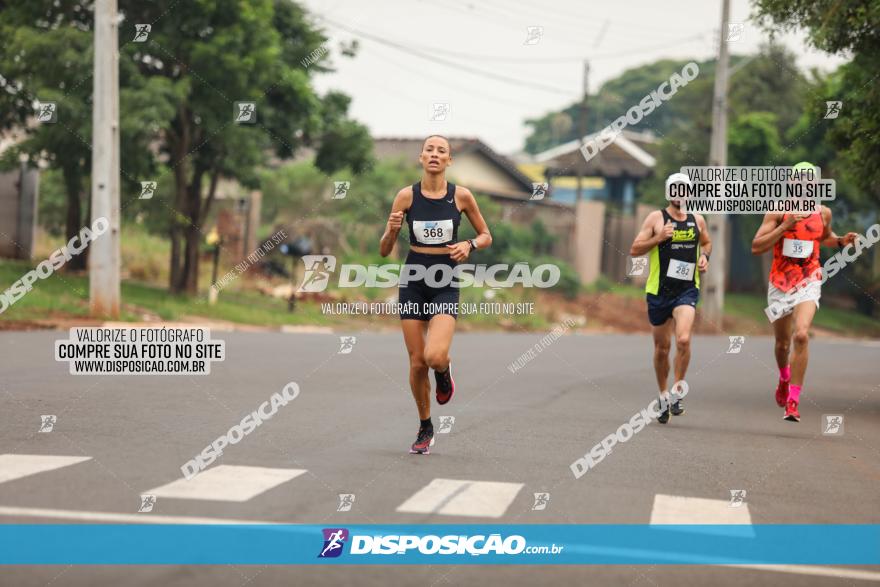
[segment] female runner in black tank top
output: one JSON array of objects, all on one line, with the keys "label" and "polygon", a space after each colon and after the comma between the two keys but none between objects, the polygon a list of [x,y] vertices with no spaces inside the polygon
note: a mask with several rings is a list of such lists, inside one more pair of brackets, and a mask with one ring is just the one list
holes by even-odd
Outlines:
[{"label": "female runner in black tank top", "polygon": [[[431,275],[430,268],[439,264],[452,267],[466,261],[472,250],[491,246],[492,238],[471,190],[446,182],[445,170],[452,162],[451,146],[445,137],[433,135],[425,139],[419,158],[423,171],[421,182],[400,190],[394,200],[386,228],[380,242],[380,254],[384,257],[391,253],[406,218],[410,234],[410,250],[406,261],[407,265],[424,267]],[[436,395],[439,404],[445,404],[452,398],[455,389],[450,363],[449,352],[455,328],[459,290],[451,285],[433,286],[423,280],[411,281],[400,287],[399,303],[403,305],[401,315],[401,324],[410,362],[409,381],[419,414],[420,426],[416,441],[409,450],[414,454],[429,454],[434,435],[430,414],[430,385],[427,371],[433,368],[437,386]],[[476,239],[458,241],[458,226],[463,213],[477,233]]]}]

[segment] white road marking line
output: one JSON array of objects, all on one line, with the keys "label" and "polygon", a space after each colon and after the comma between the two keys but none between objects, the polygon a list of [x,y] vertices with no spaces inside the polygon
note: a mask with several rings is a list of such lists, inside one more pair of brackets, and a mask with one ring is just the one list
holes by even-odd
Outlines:
[{"label": "white road marking line", "polygon": [[246,466],[220,465],[201,472],[189,480],[182,478],[165,485],[142,492],[146,494],[152,494],[162,498],[173,498],[240,502],[244,502],[281,484],[306,473],[305,469],[289,469]]},{"label": "white road marking line", "polygon": [[93,457],[45,455],[17,454],[0,454],[0,483],[6,482],[36,474],[61,468],[87,461]]},{"label": "white road marking line", "polygon": [[81,521],[133,524],[139,523],[150,524],[249,524],[279,524],[284,522],[273,522],[262,520],[250,520],[202,517],[158,515],[151,513],[126,514],[122,513],[67,510],[43,508],[15,507],[0,506],[0,516],[31,518],[63,519]]},{"label": "white road marking line", "polygon": [[862,570],[839,567],[821,566],[791,565],[715,565],[734,568],[746,568],[755,570],[807,575],[830,577],[844,579],[874,581],[880,581],[880,572]]},{"label": "white road marking line", "polygon": [[[651,513],[650,524],[694,525],[751,525],[752,522],[747,502],[738,507],[730,507],[729,501],[712,499],[656,494],[654,500]],[[743,536],[754,536],[754,531],[750,528],[732,528],[727,532],[722,528],[706,528],[707,533],[727,533]],[[696,532],[700,530],[691,529]]]},{"label": "white road marking line", "polygon": [[280,333],[299,334],[333,334],[333,329],[329,327],[325,327],[301,325],[282,325],[280,329]]},{"label": "white road marking line", "polygon": [[[64,519],[80,521],[137,524],[230,524],[249,524],[272,525],[285,523],[257,520],[180,516],[168,516],[149,514],[126,514],[107,512],[100,512],[0,506],[0,516],[24,518]],[[779,565],[759,565],[736,564],[732,565],[709,565],[718,567],[741,568],[762,571],[830,577],[855,580],[880,581],[880,572],[829,566]]]},{"label": "white road marking line", "polygon": [[437,478],[414,494],[397,508],[397,512],[414,513],[432,513],[445,515],[499,518],[503,515],[522,487],[523,483],[492,482],[444,479]]}]

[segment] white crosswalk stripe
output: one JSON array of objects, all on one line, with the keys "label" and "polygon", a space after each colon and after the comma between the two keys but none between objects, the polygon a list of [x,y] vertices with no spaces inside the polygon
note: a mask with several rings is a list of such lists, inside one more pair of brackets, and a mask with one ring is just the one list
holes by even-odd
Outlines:
[{"label": "white crosswalk stripe", "polygon": [[[397,507],[397,512],[495,518],[502,517],[523,487],[522,483],[462,480],[436,478]],[[202,472],[190,480],[181,479],[143,492],[165,498],[174,498],[244,502],[307,473],[308,470],[246,466],[220,465]],[[752,519],[747,502],[733,508],[727,500],[655,494],[649,523],[676,525],[732,525],[730,532],[743,537],[751,532]],[[90,511],[4,506],[0,506],[0,518],[25,518],[85,521],[96,523],[168,524],[273,524],[279,521]],[[0,454],[0,484],[89,461],[93,457],[77,456],[17,454]],[[718,564],[712,566],[748,569],[758,571],[864,581],[880,581],[880,572],[858,568],[796,565]],[[713,531],[727,533],[725,529],[715,527]]]},{"label": "white crosswalk stripe", "polygon": [[273,468],[248,466],[220,465],[202,472],[190,479],[181,479],[143,492],[159,497],[219,501],[244,502],[279,485],[306,473],[304,469]]},{"label": "white crosswalk stripe", "polygon": [[[710,499],[660,494],[655,494],[650,520],[650,524],[699,525],[751,525],[752,521],[747,503],[742,503],[735,507],[731,507],[730,502],[725,500]],[[706,532],[735,534],[741,536],[754,534],[753,529],[740,527],[728,529],[716,528],[707,528]],[[702,531],[698,529],[689,529],[693,531]]]},{"label": "white crosswalk stripe", "polygon": [[521,483],[458,480],[437,478],[414,494],[397,508],[397,512],[412,513],[428,513],[457,516],[487,517],[496,518],[502,517],[523,486]]},{"label": "white crosswalk stripe", "polygon": [[91,459],[91,457],[23,454],[0,454],[0,483],[2,483],[80,463]]}]

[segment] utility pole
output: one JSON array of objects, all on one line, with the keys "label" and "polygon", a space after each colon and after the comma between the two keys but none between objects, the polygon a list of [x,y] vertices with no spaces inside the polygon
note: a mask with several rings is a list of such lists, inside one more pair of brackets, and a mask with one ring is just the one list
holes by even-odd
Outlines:
[{"label": "utility pole", "polygon": [[92,185],[91,200],[92,222],[99,218],[106,218],[110,227],[108,231],[95,239],[89,246],[90,311],[92,316],[118,318],[120,306],[120,261],[119,250],[120,228],[119,222],[120,210],[119,108],[118,89],[118,41],[117,0],[95,0],[93,112]]},{"label": "utility pole", "polygon": [[[720,328],[723,315],[726,275],[729,267],[728,258],[728,220],[725,214],[709,214],[706,219],[712,241],[711,264],[704,281],[704,299],[703,312],[705,317]],[[727,162],[727,99],[729,58],[727,43],[729,12],[729,0],[722,0],[721,27],[719,33],[719,50],[715,73],[712,120],[712,131],[710,147],[709,166],[725,166]]]},{"label": "utility pole", "polygon": [[[583,81],[582,100],[579,108],[577,129],[578,130],[580,153],[582,153],[587,127],[587,109],[590,67],[589,60],[584,60],[583,69]],[[582,199],[582,178],[583,174],[581,170],[585,162],[578,160],[575,166],[576,174],[576,203]]]}]

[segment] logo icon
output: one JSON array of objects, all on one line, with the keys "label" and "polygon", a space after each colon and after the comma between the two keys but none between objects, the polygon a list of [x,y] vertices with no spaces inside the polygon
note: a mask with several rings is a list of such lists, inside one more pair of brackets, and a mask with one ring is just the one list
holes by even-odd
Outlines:
[{"label": "logo icon", "polygon": [[53,123],[57,122],[57,104],[54,102],[38,102],[36,110],[37,110],[37,120],[41,123]]},{"label": "logo icon", "polygon": [[648,257],[630,257],[631,265],[630,269],[628,273],[629,276],[642,276],[644,273],[648,263]]},{"label": "logo icon", "polygon": [[329,283],[330,274],[335,270],[336,262],[335,256],[329,255],[306,255],[302,257],[305,267],[305,275],[298,292],[320,292],[324,291]]},{"label": "logo icon", "polygon": [[41,422],[40,426],[38,430],[39,433],[47,433],[52,432],[54,426],[57,421],[57,415],[41,415]]},{"label": "logo icon", "polygon": [[350,354],[357,340],[355,336],[341,336],[340,339],[340,348],[337,354]]},{"label": "logo icon", "polygon": [[140,495],[141,503],[138,509],[138,513],[148,513],[152,511],[156,503],[156,496],[151,494]]},{"label": "logo icon", "polygon": [[728,42],[736,42],[741,40],[742,34],[744,30],[744,23],[728,23],[728,28],[726,40]]},{"label": "logo icon", "polygon": [[330,528],[322,530],[324,539],[323,547],[317,558],[333,558],[338,557],[342,554],[344,545],[349,536],[349,531],[344,528]]},{"label": "logo icon", "polygon": [[550,500],[550,493],[534,493],[534,503],[532,507],[532,511],[538,511],[545,510]]},{"label": "logo icon", "polygon": [[254,102],[235,102],[234,118],[235,124],[256,124],[256,106]]},{"label": "logo icon", "polygon": [[132,42],[146,42],[151,31],[151,24],[135,24],[135,35]]},{"label": "logo icon", "polygon": [[729,336],[729,347],[726,354],[740,354],[745,338],[744,336]]},{"label": "logo icon", "polygon": [[844,416],[837,414],[824,414],[822,417],[822,435],[843,435],[844,431]]},{"label": "logo icon", "polygon": [[433,103],[430,113],[430,121],[445,121],[450,111],[450,107],[449,103]]},{"label": "logo icon", "polygon": [[733,508],[737,508],[741,507],[745,502],[747,491],[740,489],[731,489],[730,492],[730,498],[729,507]]},{"label": "logo icon", "polygon": [[842,101],[826,101],[826,111],[824,119],[836,119],[838,116],[842,107]]},{"label": "logo icon", "polygon": [[547,183],[532,183],[532,193],[529,200],[542,200],[545,196],[549,187]]},{"label": "logo icon", "polygon": [[347,192],[350,188],[350,181],[334,181],[334,193],[331,199],[343,199],[347,196]]},{"label": "logo icon", "polygon": [[347,512],[351,510],[353,506],[355,499],[355,494],[339,494],[339,503],[337,508],[337,512]]},{"label": "logo icon", "polygon": [[526,39],[523,44],[526,45],[535,45],[539,43],[543,36],[543,26],[527,26],[527,35]]},{"label": "logo icon", "polygon": [[455,416],[440,416],[440,424],[437,433],[442,434],[450,433],[454,424],[455,420]]},{"label": "logo icon", "polygon": [[157,181],[141,181],[141,191],[139,199],[151,199],[154,195],[157,188]]}]

